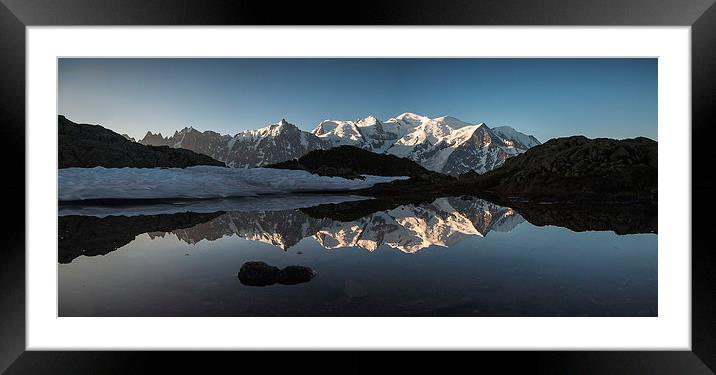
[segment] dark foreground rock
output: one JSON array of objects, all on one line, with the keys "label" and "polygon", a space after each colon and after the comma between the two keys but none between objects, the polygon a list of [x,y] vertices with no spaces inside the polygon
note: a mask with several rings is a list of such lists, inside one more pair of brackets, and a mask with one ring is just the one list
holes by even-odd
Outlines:
[{"label": "dark foreground rock", "polygon": [[256,261],[251,261],[243,264],[238,274],[238,277],[242,284],[250,286],[266,286],[276,284],[280,270],[278,267],[268,265],[264,262]]},{"label": "dark foreground rock", "polygon": [[250,286],[267,286],[276,284],[293,285],[308,282],[316,276],[317,272],[308,267],[302,266],[288,266],[282,269],[272,266],[260,261],[250,261],[243,264],[238,274],[238,277],[242,284]]},{"label": "dark foreground rock", "polygon": [[58,119],[58,168],[81,167],[102,167],[113,168],[132,167],[139,168],[172,167],[182,168],[199,165],[225,166],[225,164],[210,157],[189,150],[164,146],[147,146],[130,140],[125,137],[99,125],[77,124],[60,115]]},{"label": "dark foreground rock", "polygon": [[443,176],[439,173],[430,171],[411,160],[388,154],[378,154],[352,146],[340,146],[325,150],[318,150],[312,151],[299,158],[279,163],[268,165],[268,168],[304,170],[314,174],[326,176],[337,176],[347,178],[358,178],[362,175],[391,176],[401,176],[418,177],[426,179]]},{"label": "dark foreground rock", "polygon": [[501,197],[515,197],[532,200],[559,201],[625,201],[656,202],[657,194],[657,142],[643,137],[632,139],[618,140],[602,138],[592,140],[582,136],[573,137],[554,139],[533,148],[522,154],[506,160],[503,166],[479,176],[466,176],[460,178],[460,184],[468,186],[478,192],[495,194]]}]

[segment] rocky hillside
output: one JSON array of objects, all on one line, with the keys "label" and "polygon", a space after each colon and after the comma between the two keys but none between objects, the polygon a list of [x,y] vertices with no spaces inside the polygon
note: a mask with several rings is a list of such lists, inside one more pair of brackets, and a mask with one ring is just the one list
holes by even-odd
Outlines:
[{"label": "rocky hillside", "polygon": [[181,168],[198,165],[225,166],[225,164],[210,157],[189,150],[172,148],[165,146],[147,146],[132,141],[121,135],[99,125],[77,124],[60,115],[58,119],[58,168],[83,167],[87,168],[100,166],[110,168],[134,167],[139,168],[168,167],[177,167]]},{"label": "rocky hillside", "polygon": [[459,179],[461,185],[471,186],[473,190],[495,194],[501,197],[516,197],[534,200],[579,200],[656,201],[657,193],[657,142],[643,137],[633,139],[619,140],[601,138],[592,140],[582,136],[554,139],[535,147],[520,155],[509,159],[499,168],[479,176],[465,176]]},{"label": "rocky hillside", "polygon": [[413,161],[393,155],[374,153],[357,147],[344,145],[325,150],[318,150],[312,151],[300,158],[265,166],[269,168],[303,170],[315,174],[329,176],[337,176],[351,178],[356,178],[362,175],[426,177],[440,177],[440,174],[427,170]]}]

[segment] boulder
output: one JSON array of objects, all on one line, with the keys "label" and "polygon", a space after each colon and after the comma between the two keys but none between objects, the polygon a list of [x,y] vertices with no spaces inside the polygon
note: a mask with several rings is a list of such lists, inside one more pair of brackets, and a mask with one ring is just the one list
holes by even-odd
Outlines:
[{"label": "boulder", "polygon": [[238,274],[238,277],[242,284],[250,286],[266,286],[276,284],[278,277],[280,271],[278,267],[268,265],[264,262],[256,261],[251,261],[243,264]]},{"label": "boulder", "polygon": [[292,265],[281,269],[277,267],[268,265],[264,262],[258,261],[251,261],[243,264],[238,274],[238,277],[242,284],[249,286],[267,286],[276,284],[289,285],[293,285],[308,282],[316,276],[317,272],[308,267]]}]

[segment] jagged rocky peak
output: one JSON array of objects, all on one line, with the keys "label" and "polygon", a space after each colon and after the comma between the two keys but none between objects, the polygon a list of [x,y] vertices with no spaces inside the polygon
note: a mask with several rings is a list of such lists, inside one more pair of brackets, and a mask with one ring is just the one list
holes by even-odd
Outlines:
[{"label": "jagged rocky peak", "polygon": [[274,129],[275,129],[280,132],[285,130],[292,129],[298,129],[296,126],[290,123],[284,118],[283,117],[280,121],[275,124],[269,126]]},{"label": "jagged rocky peak", "polygon": [[147,131],[147,134],[146,132],[145,137],[162,137],[163,139],[163,134],[162,136],[161,132],[154,133],[151,131]]},{"label": "jagged rocky peak", "polygon": [[482,146],[488,146],[494,144],[499,147],[510,147],[502,138],[498,136],[486,125],[483,123],[473,130],[471,135],[469,141]]},{"label": "jagged rocky peak", "polygon": [[301,131],[295,125],[290,123],[284,119],[281,119],[280,121],[274,124],[271,124],[265,127],[257,129],[239,133],[240,134],[245,133],[255,137],[258,136],[277,136],[286,133],[297,132]]},{"label": "jagged rocky peak", "polygon": [[166,145],[165,139],[164,138],[161,133],[153,133],[149,130],[144,137],[140,141],[139,139],[139,143],[146,145],[154,145],[152,146]]}]

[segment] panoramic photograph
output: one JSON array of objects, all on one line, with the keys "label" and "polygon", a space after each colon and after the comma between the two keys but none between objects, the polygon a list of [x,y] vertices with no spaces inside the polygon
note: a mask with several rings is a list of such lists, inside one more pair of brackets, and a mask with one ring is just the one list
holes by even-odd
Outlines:
[{"label": "panoramic photograph", "polygon": [[114,316],[395,317],[424,316],[505,317],[658,317],[657,157],[658,59],[654,58],[58,58],[58,152],[58,316]]}]

